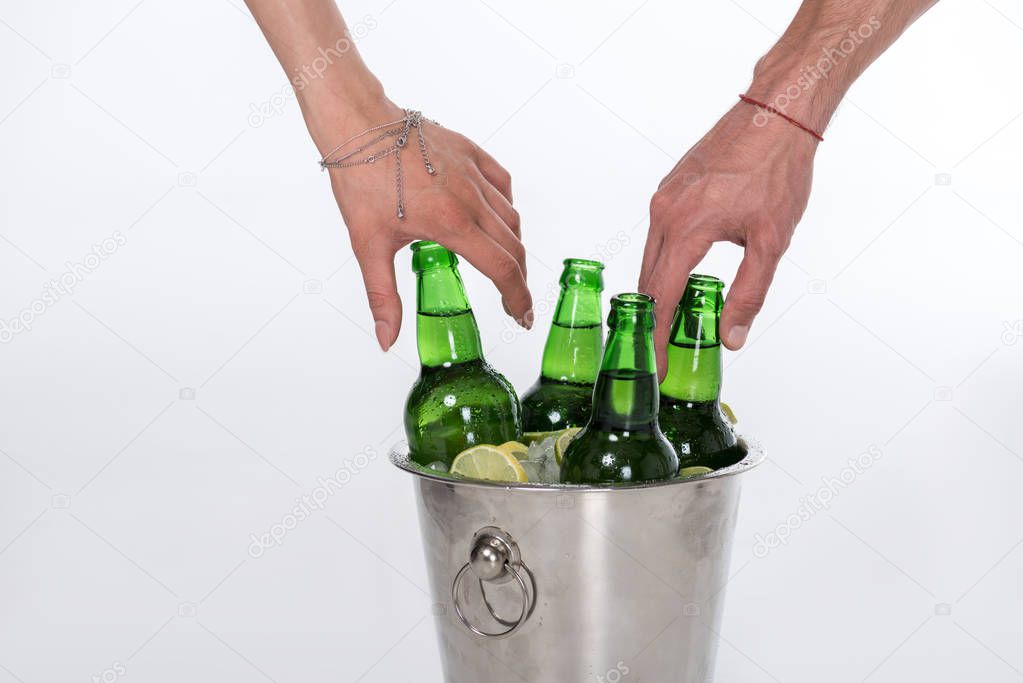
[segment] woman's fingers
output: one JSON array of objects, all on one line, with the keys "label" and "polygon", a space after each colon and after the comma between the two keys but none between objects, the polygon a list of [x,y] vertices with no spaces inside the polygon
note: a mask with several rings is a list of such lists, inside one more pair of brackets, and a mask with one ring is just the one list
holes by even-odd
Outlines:
[{"label": "woman's fingers", "polygon": [[357,250],[356,255],[363,277],[369,305],[375,324],[375,334],[382,350],[387,351],[397,338],[402,319],[402,305],[397,289],[394,265],[394,251],[386,240],[369,241],[366,247]]},{"label": "woman's fingers", "polygon": [[510,253],[481,226],[477,224],[455,231],[449,231],[445,237],[439,239],[446,247],[461,255],[493,282],[503,297],[506,309],[519,324],[529,329],[532,324],[532,299],[518,258]]},{"label": "woman's fingers", "polygon": [[477,148],[476,153],[479,169],[488,182],[496,188],[506,199],[510,204],[513,200],[512,193],[512,182],[510,173],[485,151],[481,148]]},{"label": "woman's fingers", "polygon": [[[396,162],[392,159],[344,172],[331,172],[332,189],[347,227],[361,269],[380,347],[386,351],[396,341],[402,320],[401,309],[394,272],[394,253],[400,246],[421,239],[437,241],[461,256],[496,284],[506,311],[523,326],[532,326],[532,299],[526,283],[526,253],[521,241],[520,217],[512,206],[511,175],[496,160],[462,135],[431,124],[426,131],[427,152],[440,176],[431,173],[413,157],[403,158],[395,192]],[[404,195],[408,215],[402,220],[395,217],[396,198]]]},{"label": "woman's fingers", "polygon": [[507,252],[515,258],[524,277],[527,275],[526,251],[519,237],[493,206],[484,203],[480,208],[480,214],[478,218],[478,224],[485,232]]},{"label": "woman's fingers", "polygon": [[477,173],[477,182],[482,204],[479,210],[481,216],[480,225],[511,254],[516,257],[524,274],[527,272],[526,253],[521,241],[520,217],[518,213],[504,195],[499,192],[481,173]]}]

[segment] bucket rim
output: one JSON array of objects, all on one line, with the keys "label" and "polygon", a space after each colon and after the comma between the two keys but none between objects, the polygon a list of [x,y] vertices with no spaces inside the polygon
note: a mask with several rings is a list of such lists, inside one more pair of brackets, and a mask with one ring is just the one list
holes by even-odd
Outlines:
[{"label": "bucket rim", "polygon": [[533,482],[516,483],[466,479],[458,479],[448,476],[427,472],[412,463],[406,441],[402,440],[395,443],[389,451],[389,460],[394,466],[419,478],[453,486],[463,486],[477,488],[554,493],[597,491],[621,494],[630,491],[704,483],[744,473],[763,463],[767,458],[761,443],[739,434],[738,441],[746,449],[746,457],[734,464],[709,473],[683,479],[678,478],[615,486],[611,485],[562,484],[553,485]]}]

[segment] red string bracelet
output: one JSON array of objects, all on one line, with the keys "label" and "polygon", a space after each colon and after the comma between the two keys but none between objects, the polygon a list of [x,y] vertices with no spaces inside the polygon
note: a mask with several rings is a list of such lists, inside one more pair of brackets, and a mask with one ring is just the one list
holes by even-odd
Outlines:
[{"label": "red string bracelet", "polygon": [[758,101],[743,94],[738,96],[741,101],[758,107],[779,116],[791,124],[811,135],[819,141],[823,142],[824,138],[821,134],[794,119],[772,106],[766,103]]}]

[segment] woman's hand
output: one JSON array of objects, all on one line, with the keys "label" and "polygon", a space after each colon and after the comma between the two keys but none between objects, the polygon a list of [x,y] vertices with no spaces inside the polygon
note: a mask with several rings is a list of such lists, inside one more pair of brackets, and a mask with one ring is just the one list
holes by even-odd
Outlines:
[{"label": "woman's hand", "polygon": [[[511,175],[485,151],[464,136],[432,123],[423,122],[423,131],[434,173],[428,174],[413,133],[401,154],[405,218],[397,217],[396,165],[392,155],[373,163],[330,171],[333,192],[349,232],[353,250],[361,268],[379,344],[385,351],[395,342],[401,325],[402,307],[395,281],[394,256],[398,250],[416,239],[434,240],[460,255],[493,281],[502,296],[505,310],[526,328],[532,325],[532,300],[526,284],[525,249],[521,243],[519,214],[512,206]],[[327,134],[314,134],[322,152],[329,152],[333,146],[368,128],[403,118],[405,112],[385,99],[372,107],[364,107],[355,115],[346,115],[332,128],[333,144]],[[393,144],[392,138],[370,148],[377,149]]]},{"label": "woman's hand", "polygon": [[[512,205],[511,178],[506,170],[473,142],[436,124],[425,123],[424,134],[435,175],[428,174],[415,139],[410,139],[401,156],[405,218],[397,217],[396,163],[393,155],[369,165],[330,170],[331,184],[362,272],[380,346],[386,351],[394,342],[401,326],[402,310],[395,282],[394,257],[396,251],[417,238],[436,241],[461,255],[492,280],[502,294],[505,310],[524,326],[532,326],[532,300],[526,285],[525,251],[520,240],[519,217]],[[360,57],[353,37],[333,0],[245,0],[295,90],[308,129],[322,156],[339,144],[372,127],[402,119],[405,112],[385,97],[383,88]],[[393,137],[368,148],[367,153],[393,145]]]}]

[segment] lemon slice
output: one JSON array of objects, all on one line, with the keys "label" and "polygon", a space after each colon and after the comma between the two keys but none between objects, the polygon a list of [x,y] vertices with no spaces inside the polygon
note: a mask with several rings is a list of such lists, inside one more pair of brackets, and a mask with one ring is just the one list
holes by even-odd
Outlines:
[{"label": "lemon slice", "polygon": [[563,430],[559,433],[555,442],[555,456],[558,465],[561,465],[564,454],[570,442],[582,429],[577,427]]},{"label": "lemon slice", "polygon": [[483,444],[467,448],[454,459],[449,472],[468,478],[493,481],[522,482],[528,482],[526,473],[516,457],[496,446]]},{"label": "lemon slice", "polygon": [[729,405],[725,402],[721,402],[720,405],[721,409],[725,416],[732,425],[737,424],[737,418]]},{"label": "lemon slice", "polygon": [[713,472],[713,469],[705,466],[693,466],[680,469],[679,474],[679,478],[687,478],[699,476]]},{"label": "lemon slice", "polygon": [[496,448],[520,460],[524,459],[528,457],[528,447],[523,443],[516,441],[507,441]]},{"label": "lemon slice", "polygon": [[561,431],[544,431],[542,432],[525,432],[523,435],[523,442],[528,445],[530,445],[535,442],[539,442],[549,437],[558,435]]}]

